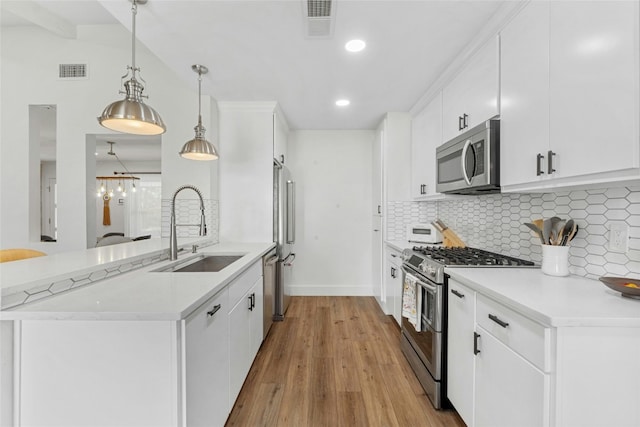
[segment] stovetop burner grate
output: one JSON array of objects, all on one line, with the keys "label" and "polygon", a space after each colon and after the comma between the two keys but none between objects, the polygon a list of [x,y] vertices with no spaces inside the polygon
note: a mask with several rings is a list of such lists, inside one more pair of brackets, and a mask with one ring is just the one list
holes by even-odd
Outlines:
[{"label": "stovetop burner grate", "polygon": [[535,266],[533,262],[509,256],[499,254],[479,249],[466,247],[464,248],[448,248],[436,246],[414,246],[413,251],[419,253],[432,260],[448,266],[459,266],[463,265],[476,266]]}]

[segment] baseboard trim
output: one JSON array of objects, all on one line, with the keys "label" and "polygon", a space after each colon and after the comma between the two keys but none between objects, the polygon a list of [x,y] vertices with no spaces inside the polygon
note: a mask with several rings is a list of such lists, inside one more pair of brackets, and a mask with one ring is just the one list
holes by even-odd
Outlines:
[{"label": "baseboard trim", "polygon": [[292,296],[373,296],[373,288],[366,286],[354,286],[332,285],[295,285],[290,287],[290,292]]}]

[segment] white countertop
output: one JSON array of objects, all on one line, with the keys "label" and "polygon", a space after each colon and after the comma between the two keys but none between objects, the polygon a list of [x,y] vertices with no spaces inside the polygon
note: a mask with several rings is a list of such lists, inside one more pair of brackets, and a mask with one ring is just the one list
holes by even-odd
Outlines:
[{"label": "white countertop", "polygon": [[391,247],[401,252],[405,249],[410,249],[419,244],[415,243],[414,243],[406,241],[407,240],[401,241],[395,241],[397,240],[390,241],[388,240],[384,243]]},{"label": "white countertop", "polygon": [[[140,257],[146,257],[158,252],[167,251],[169,247],[169,239],[162,239],[158,238],[82,250],[66,252],[40,257],[10,262],[0,263],[0,286],[3,296],[28,289],[39,284],[52,283],[71,274],[80,274],[93,271],[97,266],[107,268],[111,265],[126,260],[133,260]],[[189,247],[194,244],[208,241],[209,237],[201,237],[197,238],[179,238],[179,247]]]},{"label": "white countertop", "polygon": [[[272,241],[268,243],[222,243],[204,248],[197,253],[226,254],[246,254],[241,258],[219,272],[193,273],[151,272],[176,261],[165,261],[153,264],[146,267],[48,298],[1,312],[0,318],[4,320],[180,320],[222,289],[246,269],[276,245]],[[87,254],[90,261],[105,254]],[[189,252],[179,256],[179,260],[187,258],[193,254]]]},{"label": "white countertop", "polygon": [[545,275],[540,269],[520,268],[460,268],[450,267],[445,270],[452,278],[503,304],[508,306],[528,317],[546,325],[558,327],[591,326],[614,327],[640,327],[640,300],[625,298],[621,294],[610,289],[599,281],[578,276],[556,277]]}]

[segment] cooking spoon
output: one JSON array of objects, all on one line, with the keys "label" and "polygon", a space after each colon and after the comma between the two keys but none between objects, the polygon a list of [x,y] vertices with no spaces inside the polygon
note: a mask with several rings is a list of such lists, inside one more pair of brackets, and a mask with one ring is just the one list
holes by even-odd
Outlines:
[{"label": "cooking spoon", "polygon": [[555,216],[550,218],[551,224],[550,244],[555,245],[559,245],[561,241],[561,236],[562,230],[566,222],[559,217]]},{"label": "cooking spoon", "polygon": [[542,243],[546,245],[550,244],[550,239],[552,227],[552,223],[550,219],[545,219],[543,222],[543,230],[542,228],[544,243]]},{"label": "cooking spoon", "polygon": [[542,244],[545,244],[542,232],[539,227],[538,228],[535,224],[529,223],[524,223],[525,227],[526,226],[536,233],[536,234],[539,238]]},{"label": "cooking spoon", "polygon": [[575,220],[569,219],[566,223],[562,231],[562,235],[560,243],[561,246],[565,246],[573,235],[575,235],[576,229],[576,225],[574,221]]}]

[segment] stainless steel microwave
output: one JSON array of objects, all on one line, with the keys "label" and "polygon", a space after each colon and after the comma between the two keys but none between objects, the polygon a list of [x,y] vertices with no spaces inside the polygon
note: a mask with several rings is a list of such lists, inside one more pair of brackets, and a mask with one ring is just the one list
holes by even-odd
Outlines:
[{"label": "stainless steel microwave", "polygon": [[499,120],[491,119],[471,129],[436,149],[436,169],[437,173],[436,190],[441,193],[458,194],[484,194],[500,192],[499,165],[500,160],[499,151]]}]

